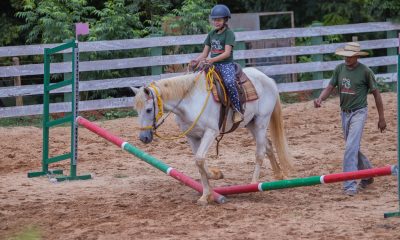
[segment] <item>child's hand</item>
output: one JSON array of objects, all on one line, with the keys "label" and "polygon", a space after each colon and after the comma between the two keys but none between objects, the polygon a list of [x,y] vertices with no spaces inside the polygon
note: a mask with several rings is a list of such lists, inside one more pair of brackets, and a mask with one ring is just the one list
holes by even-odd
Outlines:
[{"label": "child's hand", "polygon": [[195,67],[199,64],[199,60],[195,59],[191,60],[189,64],[191,67]]}]

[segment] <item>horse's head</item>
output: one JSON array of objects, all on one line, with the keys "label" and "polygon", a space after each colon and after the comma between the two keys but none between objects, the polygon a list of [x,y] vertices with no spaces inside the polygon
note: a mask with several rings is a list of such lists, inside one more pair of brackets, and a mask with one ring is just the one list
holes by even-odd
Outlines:
[{"label": "horse's head", "polygon": [[140,132],[139,139],[144,143],[150,143],[153,139],[153,132],[157,122],[158,118],[159,108],[157,103],[157,99],[156,95],[152,89],[148,87],[143,87],[139,88],[132,88],[135,94],[134,103],[134,107],[138,113],[139,122],[141,131]]}]

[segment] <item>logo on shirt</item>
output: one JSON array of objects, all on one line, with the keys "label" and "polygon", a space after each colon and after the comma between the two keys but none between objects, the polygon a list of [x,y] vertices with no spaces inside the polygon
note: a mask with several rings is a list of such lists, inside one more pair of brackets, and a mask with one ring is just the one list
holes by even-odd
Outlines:
[{"label": "logo on shirt", "polygon": [[345,77],[344,77],[341,82],[341,93],[344,94],[350,94],[354,95],[355,93],[355,91],[351,89],[351,80]]},{"label": "logo on shirt", "polygon": [[224,49],[222,45],[220,40],[216,39],[212,39],[211,42],[211,49],[212,53],[217,53],[215,54],[222,53],[224,52]]}]

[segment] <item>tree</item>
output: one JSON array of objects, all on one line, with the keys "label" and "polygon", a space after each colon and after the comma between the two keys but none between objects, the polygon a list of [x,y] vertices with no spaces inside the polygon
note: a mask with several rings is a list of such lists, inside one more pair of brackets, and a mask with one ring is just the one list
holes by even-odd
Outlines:
[{"label": "tree", "polygon": [[173,9],[171,14],[166,15],[163,19],[164,25],[164,31],[170,34],[175,35],[181,35],[202,34],[206,33],[212,29],[209,23],[209,17],[210,11],[214,4],[214,1],[198,0],[185,0],[180,8]]},{"label": "tree", "polygon": [[26,23],[20,26],[20,30],[28,32],[26,43],[46,43],[61,42],[74,36],[74,23],[79,22],[94,22],[90,17],[91,12],[95,10],[94,7],[88,6],[86,0],[50,0],[46,1],[34,0],[25,0],[23,3],[23,11],[17,12],[16,16],[24,19]]}]

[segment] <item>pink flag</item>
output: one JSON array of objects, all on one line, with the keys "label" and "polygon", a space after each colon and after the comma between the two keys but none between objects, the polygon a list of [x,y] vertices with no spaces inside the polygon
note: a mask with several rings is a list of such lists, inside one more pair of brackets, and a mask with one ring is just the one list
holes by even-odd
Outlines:
[{"label": "pink flag", "polygon": [[77,23],[75,24],[76,30],[76,36],[81,35],[87,35],[89,32],[89,24],[87,23]]}]

